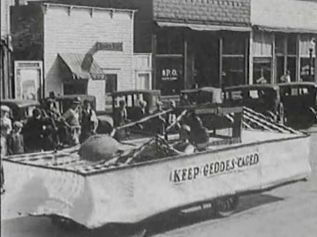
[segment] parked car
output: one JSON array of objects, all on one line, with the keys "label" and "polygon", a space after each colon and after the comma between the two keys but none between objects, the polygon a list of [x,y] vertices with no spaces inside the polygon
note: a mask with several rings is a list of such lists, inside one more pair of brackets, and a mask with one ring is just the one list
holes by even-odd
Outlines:
[{"label": "parked car", "polygon": [[297,127],[309,126],[317,121],[317,112],[316,114],[317,106],[317,84],[313,82],[293,82],[289,83],[284,83],[278,84],[280,91],[280,97],[285,109],[285,113],[287,124]]},{"label": "parked car", "polygon": [[283,105],[280,98],[279,88],[277,85],[265,84],[258,84],[254,85],[242,85],[227,87],[224,90],[224,103],[231,106],[245,106],[250,108],[269,117],[277,122],[282,122],[284,119],[284,112]]},{"label": "parked car", "polygon": [[119,102],[120,100],[124,100],[126,102],[126,106],[128,115],[128,119],[132,120],[132,121],[137,119],[135,112],[135,109],[138,105],[138,101],[142,100],[146,102],[146,110],[149,114],[150,113],[154,112],[156,108],[156,104],[159,99],[160,101],[161,94],[159,90],[129,90],[125,91],[121,91],[111,93],[112,103],[112,114],[119,106]]},{"label": "parked car", "polygon": [[203,87],[201,88],[189,89],[181,91],[180,100],[180,105],[192,105],[209,104],[207,103],[214,104],[220,104],[223,102],[222,99],[222,91],[220,88],[210,87]]},{"label": "parked car", "polygon": [[32,112],[35,108],[39,108],[40,107],[40,103],[38,101],[32,100],[28,100],[10,99],[2,99],[1,101],[1,105],[5,105],[9,107],[11,110],[11,112],[10,117],[15,121],[20,121],[24,122],[28,119],[27,118],[32,116]]}]

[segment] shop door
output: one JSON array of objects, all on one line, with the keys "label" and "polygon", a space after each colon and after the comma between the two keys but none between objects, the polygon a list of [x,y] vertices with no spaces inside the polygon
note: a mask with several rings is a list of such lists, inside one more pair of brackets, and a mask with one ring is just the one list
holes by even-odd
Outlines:
[{"label": "shop door", "polygon": [[195,84],[199,87],[208,86],[218,86],[219,62],[218,39],[211,34],[204,32],[197,32],[197,36],[193,40],[193,57],[194,63],[193,68],[194,70],[193,75]]}]

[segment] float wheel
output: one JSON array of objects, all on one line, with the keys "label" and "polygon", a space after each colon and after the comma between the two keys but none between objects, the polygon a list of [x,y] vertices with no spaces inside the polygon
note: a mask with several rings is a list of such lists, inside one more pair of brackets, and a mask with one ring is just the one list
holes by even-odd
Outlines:
[{"label": "float wheel", "polygon": [[237,207],[239,202],[239,197],[236,195],[232,195],[234,196],[228,196],[220,198],[217,199],[213,201],[213,203],[215,210],[216,214],[221,217],[225,217],[229,216],[235,211]]}]

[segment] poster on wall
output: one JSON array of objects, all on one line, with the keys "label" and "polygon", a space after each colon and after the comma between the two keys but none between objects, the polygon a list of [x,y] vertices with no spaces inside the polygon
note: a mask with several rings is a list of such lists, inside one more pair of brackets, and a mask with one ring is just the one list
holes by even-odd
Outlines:
[{"label": "poster on wall", "polygon": [[175,95],[180,93],[180,90],[184,88],[183,67],[183,58],[157,58],[157,89],[161,90],[162,95]]},{"label": "poster on wall", "polygon": [[38,100],[42,97],[43,93],[43,69],[41,61],[15,61],[15,98],[25,100]]}]

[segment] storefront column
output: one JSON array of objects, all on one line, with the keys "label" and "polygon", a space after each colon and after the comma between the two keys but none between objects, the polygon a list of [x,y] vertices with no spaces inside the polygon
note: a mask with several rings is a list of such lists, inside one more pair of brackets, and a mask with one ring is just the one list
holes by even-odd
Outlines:
[{"label": "storefront column", "polygon": [[315,61],[314,70],[315,68],[314,73],[315,71],[314,76],[315,77],[314,80],[317,84],[317,35],[315,35]]},{"label": "storefront column", "polygon": [[152,89],[156,89],[157,84],[156,67],[156,57],[157,51],[156,53],[157,45],[157,37],[154,33],[152,36]]},{"label": "storefront column", "polygon": [[250,42],[248,38],[246,38],[245,41],[245,45],[244,62],[244,71],[245,77],[244,84],[249,84],[249,80],[248,82],[249,76],[248,78],[249,72],[248,70],[249,66],[249,48],[250,48],[249,46]]},{"label": "storefront column", "polygon": [[219,39],[219,87],[222,88],[223,86],[223,56],[222,58],[223,52],[223,39],[221,36]]},{"label": "storefront column", "polygon": [[286,74],[287,69],[288,71],[287,67],[288,63],[287,64],[288,59],[287,61],[288,51],[288,45],[287,36],[285,36],[284,39],[284,69],[283,74]]},{"label": "storefront column", "polygon": [[295,81],[300,81],[301,77],[300,72],[301,67],[300,69],[300,54],[301,56],[300,47],[300,36],[299,34],[295,37],[297,38],[296,43],[296,76]]},{"label": "storefront column", "polygon": [[188,81],[188,46],[187,35],[185,35],[184,40],[184,64],[183,68],[184,72],[184,89],[187,89]]},{"label": "storefront column", "polygon": [[248,57],[249,69],[248,68],[249,72],[249,79],[248,84],[253,84],[253,31],[250,32],[249,43],[249,53]]},{"label": "storefront column", "polygon": [[276,65],[276,48],[275,39],[275,35],[276,34],[272,33],[272,53],[271,70],[271,84],[276,84],[278,82],[276,69],[277,68]]}]

